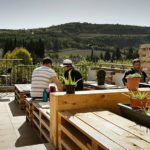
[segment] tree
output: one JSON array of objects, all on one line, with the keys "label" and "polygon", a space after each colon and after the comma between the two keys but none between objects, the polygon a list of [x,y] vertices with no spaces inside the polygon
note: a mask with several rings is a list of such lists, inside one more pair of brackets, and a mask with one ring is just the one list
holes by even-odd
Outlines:
[{"label": "tree", "polygon": [[12,39],[6,39],[4,47],[3,55],[5,55],[8,51],[12,51],[14,49],[13,44],[13,43]]},{"label": "tree", "polygon": [[25,64],[32,64],[32,59],[31,55],[27,49],[23,48],[18,48],[14,49],[11,53],[10,51],[5,54],[4,58],[17,59],[22,59],[22,63]]},{"label": "tree", "polygon": [[110,52],[108,49],[105,53],[104,58],[104,60],[110,60],[111,59]]},{"label": "tree", "polygon": [[35,44],[33,40],[31,39],[29,43],[27,44],[26,48],[32,53],[36,52],[35,51]]},{"label": "tree", "polygon": [[91,60],[93,60],[94,56],[94,51],[92,46],[91,48]]},{"label": "tree", "polygon": [[60,40],[58,39],[54,39],[53,44],[53,49],[54,51],[58,51],[58,50],[62,49],[62,44]]},{"label": "tree", "polygon": [[134,55],[133,57],[134,54],[133,53],[133,48],[130,48],[128,51],[126,58],[127,59],[133,59]]},{"label": "tree", "polygon": [[44,43],[41,39],[41,37],[37,43],[36,41],[36,46],[35,51],[36,55],[40,58],[43,58],[44,56],[44,51],[45,47],[44,49]]},{"label": "tree", "polygon": [[116,53],[117,52],[113,51],[111,59],[112,61],[115,60],[116,60]]},{"label": "tree", "polygon": [[121,60],[122,56],[121,58],[121,53],[119,48],[117,48],[116,51],[116,60]]},{"label": "tree", "polygon": [[103,61],[104,57],[102,51],[100,54],[100,59],[102,59]]}]

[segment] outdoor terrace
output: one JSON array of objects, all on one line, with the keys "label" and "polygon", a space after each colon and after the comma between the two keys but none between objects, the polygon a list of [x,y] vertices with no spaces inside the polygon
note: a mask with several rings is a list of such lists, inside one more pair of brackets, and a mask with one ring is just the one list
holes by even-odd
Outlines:
[{"label": "outdoor terrace", "polygon": [[[121,103],[130,104],[128,97],[126,97],[121,93],[127,93],[129,92],[127,88],[120,88],[116,87],[111,89],[103,88],[98,87],[98,90],[94,90],[95,87],[87,89],[84,91],[79,91],[69,95],[64,92],[56,92],[50,94],[50,103],[43,103],[42,100],[33,102],[29,96],[29,90],[30,84],[22,84],[18,84],[10,85],[14,88],[12,93],[8,93],[9,89],[7,89],[5,85],[4,88],[5,92],[1,92],[0,99],[0,113],[1,111],[0,120],[0,149],[6,150],[7,148],[10,150],[16,149],[25,150],[23,149],[51,150],[55,148],[62,150],[82,150],[89,150],[110,149],[114,150],[121,149],[128,149],[135,150],[139,149],[150,150],[150,132],[149,128],[140,125],[121,116],[119,108],[116,104]],[[139,88],[140,91],[146,91],[150,92],[150,88]]]}]

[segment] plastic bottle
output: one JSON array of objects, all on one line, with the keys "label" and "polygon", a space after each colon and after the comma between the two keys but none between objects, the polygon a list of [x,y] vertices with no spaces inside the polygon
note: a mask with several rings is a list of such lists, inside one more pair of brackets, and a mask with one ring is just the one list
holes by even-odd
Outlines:
[{"label": "plastic bottle", "polygon": [[47,102],[47,92],[46,87],[43,92],[43,102]]}]

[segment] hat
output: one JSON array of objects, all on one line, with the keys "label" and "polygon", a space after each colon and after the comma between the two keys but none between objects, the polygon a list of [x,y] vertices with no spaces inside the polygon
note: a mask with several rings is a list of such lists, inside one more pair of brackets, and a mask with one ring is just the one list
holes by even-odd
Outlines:
[{"label": "hat", "polygon": [[138,58],[134,59],[132,62],[133,64],[137,62],[141,63],[140,62],[140,59]]},{"label": "hat", "polygon": [[65,67],[68,66],[72,66],[72,60],[68,59],[66,59],[62,62],[64,63],[59,66]]}]

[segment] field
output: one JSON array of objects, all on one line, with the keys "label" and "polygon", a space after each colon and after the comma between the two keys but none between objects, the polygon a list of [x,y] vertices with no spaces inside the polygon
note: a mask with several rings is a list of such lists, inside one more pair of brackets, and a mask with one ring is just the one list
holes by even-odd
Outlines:
[{"label": "field", "polygon": [[[83,56],[84,57],[92,55],[91,54],[91,50],[80,50],[74,49],[72,50],[64,50],[56,52],[52,52],[48,53],[47,51],[47,54],[58,54],[60,58],[61,57],[67,57],[71,55],[75,55],[76,57],[76,55]],[[101,51],[96,51],[95,49],[94,54],[96,56],[100,56]]]}]

